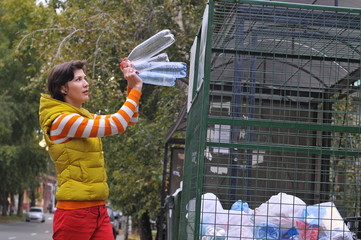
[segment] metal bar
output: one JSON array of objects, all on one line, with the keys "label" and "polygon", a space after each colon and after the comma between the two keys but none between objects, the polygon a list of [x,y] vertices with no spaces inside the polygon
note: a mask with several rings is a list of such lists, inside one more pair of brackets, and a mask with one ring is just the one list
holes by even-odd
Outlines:
[{"label": "metal bar", "polygon": [[264,56],[278,58],[302,59],[312,60],[325,61],[343,62],[352,63],[360,63],[360,59],[359,58],[355,59],[349,58],[329,57],[323,56],[315,56],[296,54],[291,54],[275,53],[260,51],[241,50],[222,48],[212,48],[212,51],[217,53],[236,54],[240,54],[256,56]]},{"label": "metal bar", "polygon": [[[328,184],[324,184],[329,182],[330,180],[330,158],[331,158],[330,154],[323,152],[321,158],[321,184],[320,188],[321,192],[329,192],[330,188]],[[325,101],[323,105],[323,123],[328,125],[332,124],[332,103]],[[322,146],[325,148],[331,148],[331,140],[332,136],[331,131],[322,131]],[[324,196],[320,196],[322,201],[327,201],[329,196],[323,195]]]},{"label": "metal bar", "polygon": [[264,36],[291,37],[295,37],[300,38],[300,37],[308,39],[316,39],[329,40],[333,40],[339,42],[353,42],[357,44],[357,48],[360,41],[361,43],[361,36],[339,36],[331,35],[326,32],[325,33],[319,32],[310,32],[310,29],[305,29],[302,31],[279,31],[275,29],[270,30],[257,28],[258,29],[252,29],[252,31]]},{"label": "metal bar", "polygon": [[212,30],[213,23],[214,5],[214,1],[209,1],[208,6],[208,22],[206,26],[207,30],[205,51],[204,64],[204,78],[202,86],[200,91],[203,91],[203,98],[201,103],[200,136],[199,135],[200,142],[198,150],[199,155],[197,173],[196,200],[196,212],[195,223],[194,236],[194,240],[199,240],[199,231],[201,210],[201,197],[203,193],[204,164],[204,150],[206,147],[207,124],[209,100],[210,75],[211,63],[211,57],[212,53],[211,49],[212,45]]},{"label": "metal bar", "polygon": [[[240,118],[241,114],[241,107],[243,103],[242,90],[243,92],[242,83],[242,68],[243,60],[241,55],[235,55],[234,68],[239,70],[234,72],[234,80],[232,83],[232,117]],[[229,180],[230,187],[229,192],[230,197],[231,201],[237,201],[236,190],[236,186],[237,184],[236,177],[238,173],[237,163],[233,160],[238,158],[239,153],[232,148],[230,151],[230,159],[229,159],[231,167],[231,176],[232,176]],[[242,48],[244,39],[243,32],[244,34],[244,21],[237,16],[236,19],[237,23],[235,39],[235,43],[234,48]],[[236,140],[239,135],[240,130],[239,126],[232,126],[232,130],[231,137],[232,141]]]},{"label": "metal bar", "polygon": [[[337,19],[337,26],[348,29],[360,30],[360,17],[357,13],[352,16],[355,18],[350,21],[350,13],[345,13],[318,11],[313,9],[312,13],[315,14],[317,13],[317,18],[310,19],[306,18],[299,18],[303,15],[307,15],[310,11],[309,10],[295,9],[289,8],[285,12],[285,8],[267,7],[252,6],[242,5],[242,7],[238,9],[237,15],[241,15],[244,20],[257,21],[265,22],[294,24],[306,26],[321,26],[324,28],[330,27],[331,28],[335,28],[335,22]],[[258,18],[260,14],[262,14],[262,18]]]},{"label": "metal bar", "polygon": [[305,4],[295,3],[285,2],[271,1],[251,0],[218,0],[215,2],[222,3],[220,2],[232,3],[249,4],[258,5],[275,6],[289,8],[299,8],[308,9],[319,10],[339,12],[356,13],[361,13],[361,9],[351,8],[342,7],[338,7],[322,5],[317,5]]},{"label": "metal bar", "polygon": [[[255,99],[256,87],[256,65],[257,59],[256,55],[251,57],[250,72],[250,85],[248,89],[249,96],[248,97],[247,112],[247,116],[252,119],[254,118],[255,109],[256,103]],[[247,202],[251,202],[252,191],[250,189],[252,185],[252,173],[253,153],[253,149],[246,149],[246,180],[247,184],[246,195]],[[254,126],[248,126],[246,130],[246,140],[250,143],[254,141]],[[257,35],[253,33],[251,36],[251,47],[256,49],[257,43]]]},{"label": "metal bar", "polygon": [[249,149],[257,150],[276,151],[282,152],[297,153],[318,154],[322,155],[326,154],[330,155],[343,156],[360,157],[361,156],[361,152],[360,151],[338,150],[318,149],[314,148],[309,148],[291,147],[283,145],[283,146],[268,145],[254,144],[250,144],[244,143],[240,144],[232,143],[208,142],[207,142],[207,146],[212,147],[230,148]]},{"label": "metal bar", "polygon": [[335,132],[354,133],[358,134],[361,133],[361,127],[359,126],[356,127],[346,126],[319,124],[310,123],[288,122],[275,121],[259,120],[253,120],[224,118],[220,118],[208,117],[208,123],[211,124],[230,125],[259,127],[278,128],[286,129],[305,130],[321,131],[328,132]]},{"label": "metal bar", "polygon": [[163,221],[164,223],[165,207],[165,199],[168,192],[167,193],[166,186],[167,175],[168,155],[168,146],[169,146],[168,142],[166,142],[164,147],[163,164],[163,175],[161,191],[161,205],[160,212],[158,216],[158,220],[159,224],[157,224],[157,229],[159,232],[158,238],[159,240],[163,240],[165,239]]},{"label": "metal bar", "polygon": [[348,86],[349,88],[349,85],[359,80],[360,78],[360,68],[359,68],[354,71],[350,73],[341,79],[336,83],[332,86],[329,87],[328,92],[328,93],[333,94],[341,90],[343,90],[344,86]]},{"label": "metal bar", "polygon": [[[302,89],[302,87],[299,87],[298,90],[293,90],[289,88],[290,89],[285,89],[284,87],[279,89],[275,88],[270,88],[270,84],[262,84],[258,83],[257,85],[256,83],[256,94],[272,95],[276,95],[285,97],[286,96],[303,97],[313,99],[313,100],[318,99],[322,99],[325,97],[325,93],[323,93],[324,89],[318,89],[314,88],[314,92],[307,88]],[[212,94],[214,95],[219,94],[217,95],[228,96],[226,95],[232,96],[232,87],[230,86],[218,85],[213,83],[211,86],[212,90]],[[246,82],[247,83],[243,83],[243,88],[248,88],[250,85]],[[320,91],[315,91],[318,90]]]}]

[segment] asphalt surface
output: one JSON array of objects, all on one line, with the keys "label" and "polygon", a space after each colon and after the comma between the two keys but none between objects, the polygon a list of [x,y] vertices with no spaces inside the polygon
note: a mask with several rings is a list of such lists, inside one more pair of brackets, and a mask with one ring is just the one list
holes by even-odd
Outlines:
[{"label": "asphalt surface", "polygon": [[16,221],[4,223],[0,223],[0,239],[3,240],[47,240],[52,239],[52,230],[53,214],[45,214],[45,223],[35,222],[25,222],[25,220],[21,221]]},{"label": "asphalt surface", "polygon": [[[25,220],[21,221],[16,221],[4,223],[0,223],[0,240],[52,240],[52,232],[53,214],[45,214],[46,219],[45,223],[35,222],[25,222]],[[123,240],[123,236],[118,235],[116,240]]]}]

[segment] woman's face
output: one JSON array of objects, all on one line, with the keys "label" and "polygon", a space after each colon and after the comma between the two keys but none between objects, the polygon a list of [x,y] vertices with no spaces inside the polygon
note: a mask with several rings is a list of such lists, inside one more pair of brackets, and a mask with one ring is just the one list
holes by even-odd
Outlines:
[{"label": "woman's face", "polygon": [[87,81],[87,77],[82,69],[78,69],[74,71],[74,77],[72,80],[68,81],[66,85],[62,86],[61,90],[63,94],[65,94],[64,98],[65,102],[66,102],[75,106],[76,107],[81,108],[82,104],[87,101],[89,100],[89,85]]}]

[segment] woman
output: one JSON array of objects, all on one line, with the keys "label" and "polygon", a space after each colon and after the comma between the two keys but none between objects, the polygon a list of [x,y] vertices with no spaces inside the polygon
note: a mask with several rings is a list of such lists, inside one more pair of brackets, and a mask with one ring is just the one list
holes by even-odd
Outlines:
[{"label": "woman", "polygon": [[89,100],[89,86],[85,72],[86,61],[70,61],[55,66],[49,75],[47,83],[49,94],[42,94],[40,100],[40,123],[51,157],[55,164],[58,181],[58,188],[56,193],[57,209],[54,215],[53,230],[53,239],[93,240],[98,239],[104,240],[113,239],[113,235],[105,203],[109,192],[100,137],[117,134],[125,131],[128,125],[134,124],[138,119],[138,108],[142,87],[142,81],[127,60],[122,71],[128,83],[127,100],[117,113],[110,115],[98,115],[92,114],[82,107],[83,103]]}]

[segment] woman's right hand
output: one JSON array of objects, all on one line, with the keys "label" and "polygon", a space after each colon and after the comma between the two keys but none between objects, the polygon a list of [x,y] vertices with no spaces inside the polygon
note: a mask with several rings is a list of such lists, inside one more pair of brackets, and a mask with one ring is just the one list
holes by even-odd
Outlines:
[{"label": "woman's right hand", "polygon": [[143,83],[142,79],[137,75],[138,71],[135,69],[131,67],[131,64],[129,60],[125,58],[122,62],[120,67],[125,79],[127,80],[128,84],[128,88],[135,89],[141,92]]}]

